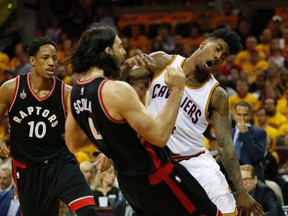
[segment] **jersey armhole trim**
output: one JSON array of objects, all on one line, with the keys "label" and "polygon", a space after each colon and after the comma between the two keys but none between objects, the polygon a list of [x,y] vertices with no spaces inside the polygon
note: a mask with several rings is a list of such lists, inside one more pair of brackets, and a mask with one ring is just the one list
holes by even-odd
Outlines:
[{"label": "jersey armhole trim", "polygon": [[8,110],[8,112],[10,112],[13,106],[16,99],[17,93],[18,93],[19,85],[19,79],[20,79],[18,75],[15,80],[15,84],[14,91],[10,106]]},{"label": "jersey armhole trim", "polygon": [[107,118],[111,121],[115,123],[126,123],[126,120],[125,119],[121,120],[118,120],[112,117],[109,112],[104,103],[102,93],[103,88],[105,84],[108,80],[107,78],[106,80],[102,80],[104,81],[100,84],[98,91],[98,96],[100,105]]},{"label": "jersey armhole trim", "polygon": [[209,121],[208,109],[209,109],[211,101],[211,98],[216,88],[217,87],[221,84],[217,83],[212,87],[212,88],[209,94],[207,102],[209,103],[206,104],[205,111],[206,120]]},{"label": "jersey armhole trim", "polygon": [[61,90],[62,94],[61,97],[63,110],[64,112],[65,117],[67,117],[67,101],[65,99],[65,83],[64,82],[60,83],[63,84],[61,86],[62,92]]}]

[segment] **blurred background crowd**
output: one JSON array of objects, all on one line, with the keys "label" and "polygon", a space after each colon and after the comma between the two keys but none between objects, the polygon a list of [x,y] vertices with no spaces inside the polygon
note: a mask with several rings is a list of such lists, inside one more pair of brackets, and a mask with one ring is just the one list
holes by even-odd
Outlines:
[{"label": "blurred background crowd", "polygon": [[[143,52],[148,53],[160,50],[171,53],[189,57],[210,32],[219,27],[227,27],[236,31],[241,38],[243,49],[239,54],[230,56],[214,75],[229,95],[229,105],[232,121],[234,105],[240,101],[244,100],[253,106],[253,113],[251,123],[264,129],[267,134],[267,151],[262,163],[266,180],[278,181],[274,179],[281,177],[281,189],[282,205],[288,205],[288,76],[288,1],[248,0],[155,0],[24,0],[3,0],[0,4],[0,84],[18,75],[27,73],[32,70],[25,51],[26,44],[35,37],[44,36],[50,37],[56,42],[58,49],[58,63],[55,75],[67,83],[72,85],[77,78],[72,74],[70,65],[65,63],[65,59],[83,31],[93,22],[98,22],[107,24],[117,27],[127,54],[128,58]],[[86,163],[80,167],[96,196],[119,195],[114,170],[110,171],[105,175],[97,176],[95,168]],[[93,146],[75,154],[80,163],[93,162],[98,153]],[[216,144],[212,123],[205,134],[206,147],[212,152],[216,150]],[[9,120],[7,116],[0,121],[0,138],[9,142]],[[145,89],[148,83],[143,83],[136,87],[137,92],[145,97]],[[277,166],[272,166],[266,157],[269,153],[273,156]],[[0,164],[10,160],[3,158]]]}]

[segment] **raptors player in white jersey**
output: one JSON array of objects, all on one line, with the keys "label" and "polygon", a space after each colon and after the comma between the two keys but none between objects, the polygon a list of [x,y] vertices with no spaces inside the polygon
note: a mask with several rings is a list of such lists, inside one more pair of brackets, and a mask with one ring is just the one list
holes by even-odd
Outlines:
[{"label": "raptors player in white jersey", "polygon": [[225,168],[237,190],[237,204],[238,210],[245,209],[252,212],[256,215],[264,215],[262,208],[248,193],[245,188],[240,174],[239,163],[237,158],[232,140],[231,131],[231,123],[228,108],[228,98],[224,89],[220,87],[218,82],[211,73],[217,69],[222,64],[229,54],[237,54],[241,49],[240,40],[236,33],[225,28],[216,30],[210,34],[208,38],[202,42],[199,48],[187,59],[178,55],[170,55],[163,52],[156,52],[150,54],[157,66],[153,68],[135,67],[129,74],[129,79],[131,83],[146,79],[152,74],[153,78],[146,95],[146,105],[149,111],[156,117],[165,105],[169,96],[169,92],[164,80],[166,69],[169,65],[174,66],[181,66],[186,74],[186,84],[179,111],[173,132],[167,144],[174,155],[175,160],[180,161],[199,182],[205,190],[210,198],[217,206],[222,211],[223,215],[237,215],[236,202],[229,188],[228,184],[217,163],[205,147],[203,134],[209,123],[210,117],[213,122],[220,157]]}]

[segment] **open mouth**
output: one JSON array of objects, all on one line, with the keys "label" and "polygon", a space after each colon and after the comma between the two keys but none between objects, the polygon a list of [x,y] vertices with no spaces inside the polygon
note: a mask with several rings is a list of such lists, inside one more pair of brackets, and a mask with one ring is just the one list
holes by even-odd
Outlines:
[{"label": "open mouth", "polygon": [[54,69],[50,68],[52,69],[46,69],[46,72],[50,73],[54,73]]},{"label": "open mouth", "polygon": [[206,67],[210,69],[211,68],[214,66],[214,62],[210,61],[207,61],[205,65],[206,65]]}]

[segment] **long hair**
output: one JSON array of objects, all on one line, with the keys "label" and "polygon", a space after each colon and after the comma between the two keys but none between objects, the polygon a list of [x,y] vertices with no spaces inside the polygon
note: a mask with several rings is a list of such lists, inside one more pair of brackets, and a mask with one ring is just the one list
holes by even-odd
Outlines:
[{"label": "long hair", "polygon": [[116,35],[117,35],[116,30],[112,27],[107,25],[101,25],[97,23],[92,23],[88,28],[82,35],[78,43],[74,49],[71,56],[70,60],[69,60],[72,66],[72,71],[76,73],[84,73],[88,71],[91,67],[96,66],[104,70],[104,75],[108,77],[111,76],[114,78],[118,78],[120,75],[120,63],[117,58],[113,55],[108,54],[104,51],[108,47],[112,47],[114,43]]}]

